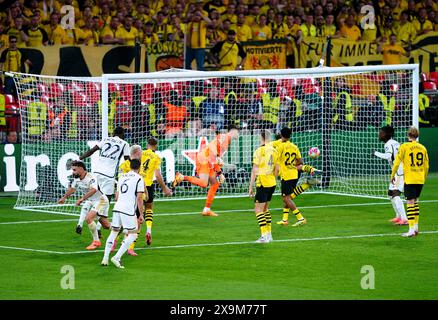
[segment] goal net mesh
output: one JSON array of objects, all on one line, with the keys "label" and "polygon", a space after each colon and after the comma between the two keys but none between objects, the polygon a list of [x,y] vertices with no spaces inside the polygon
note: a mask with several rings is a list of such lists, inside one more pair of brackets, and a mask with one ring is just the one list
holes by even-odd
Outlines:
[{"label": "goal net mesh", "polygon": [[[293,70],[280,76],[275,70],[262,76],[251,76],[243,71],[240,75],[231,77],[222,72],[206,73],[173,70],[162,73],[133,75],[128,79],[124,78],[108,80],[108,132],[110,136],[116,126],[123,126],[126,131],[126,139],[131,145],[138,144],[146,150],[148,137],[156,137],[159,142],[157,154],[162,158],[161,170],[165,181],[170,187],[176,172],[191,176],[196,174],[196,155],[215,139],[217,133],[226,131],[228,126],[234,124],[241,128],[239,138],[232,141],[223,157],[226,180],[218,189],[218,196],[241,196],[247,194],[253,153],[260,144],[259,133],[260,129],[271,129],[273,136],[286,126],[292,129],[292,140],[300,149],[304,162],[324,171],[318,176],[323,182],[305,192],[323,192],[370,197],[384,198],[389,184],[390,164],[372,155],[375,150],[383,152],[383,144],[378,137],[379,127],[391,124],[395,129],[395,139],[404,143],[407,128],[413,124],[413,70],[360,72],[360,68],[355,72],[294,74]],[[23,128],[23,142],[19,197],[15,208],[33,208],[46,211],[75,213],[80,210],[73,206],[76,200],[73,196],[66,205],[57,205],[56,201],[64,194],[72,178],[69,162],[96,144],[102,137],[102,78],[63,78],[16,74],[15,79],[19,95]],[[183,182],[174,189],[174,198],[204,198],[208,190]],[[322,153],[318,159],[311,159],[307,153],[310,147],[318,147]],[[97,153],[85,161],[91,172],[96,166]],[[156,185],[156,198],[162,197],[161,189]],[[301,174],[300,183],[307,178],[308,174]]]}]

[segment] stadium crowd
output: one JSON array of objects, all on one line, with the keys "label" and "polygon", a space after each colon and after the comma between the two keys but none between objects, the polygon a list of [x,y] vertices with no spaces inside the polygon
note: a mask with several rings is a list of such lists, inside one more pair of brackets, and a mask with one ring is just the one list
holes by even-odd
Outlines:
[{"label": "stadium crowd", "polygon": [[[409,44],[418,36],[438,29],[438,4],[432,0],[375,0],[371,1],[327,0],[207,0],[160,0],[156,1],[144,0],[82,0],[20,0],[11,3],[0,12],[0,49],[8,45],[8,37],[12,35],[18,38],[18,47],[36,47],[44,45],[59,44],[71,45],[80,44],[92,45],[107,44],[134,45],[136,41],[147,46],[154,42],[172,40],[183,40],[186,35],[193,41],[199,41],[198,46],[211,46],[220,41],[224,41],[229,30],[236,30],[236,40],[240,42],[252,40],[266,40],[278,38],[286,38],[299,44],[303,36],[322,36],[343,37],[355,40],[388,41],[391,34],[395,34],[398,40]],[[62,5],[70,5],[74,7],[74,29],[62,28],[62,22],[67,23]],[[366,12],[360,10],[367,5],[373,6],[376,14],[375,24],[370,20],[362,24]]]}]

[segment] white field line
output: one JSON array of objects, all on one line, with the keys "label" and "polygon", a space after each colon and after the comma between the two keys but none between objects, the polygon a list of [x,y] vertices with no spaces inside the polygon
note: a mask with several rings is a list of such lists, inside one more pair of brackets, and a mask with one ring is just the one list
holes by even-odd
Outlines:
[{"label": "white field line", "polygon": [[[318,206],[300,206],[299,209],[322,209],[326,208],[347,207],[373,206],[380,205],[389,205],[392,203],[388,201],[384,202],[361,203],[345,204],[322,205]],[[40,220],[24,221],[4,222],[0,222],[0,225],[29,224],[36,223],[43,223],[66,222],[70,222],[78,220],[76,219],[60,219],[58,220]],[[154,216],[168,216],[191,215],[198,215],[202,212],[178,212],[176,213],[154,213]],[[251,212],[253,211],[252,207],[247,209],[223,210],[214,211],[220,213],[246,212]],[[438,202],[438,200],[423,200],[419,203],[434,203]],[[270,210],[281,210],[284,208],[270,208]]]},{"label": "white field line", "polygon": [[[388,233],[384,234],[368,234],[360,235],[338,236],[319,237],[313,238],[298,238],[286,239],[274,240],[273,243],[288,242],[318,241],[323,241],[343,239],[356,239],[360,238],[383,237],[391,237],[396,236],[400,237],[402,235],[399,233]],[[136,248],[136,251],[145,250],[179,249],[180,248],[205,247],[220,246],[255,244],[255,241],[244,241],[242,242],[235,242],[213,243],[190,244],[184,245],[176,245],[166,246],[150,247]],[[4,246],[0,246],[0,249],[26,251],[54,254],[63,255],[72,255],[88,253],[103,253],[104,250],[83,251],[65,252],[25,248]],[[421,231],[419,236],[426,234],[438,234],[438,229],[433,231]],[[270,245],[268,244],[256,244],[259,245]]]}]

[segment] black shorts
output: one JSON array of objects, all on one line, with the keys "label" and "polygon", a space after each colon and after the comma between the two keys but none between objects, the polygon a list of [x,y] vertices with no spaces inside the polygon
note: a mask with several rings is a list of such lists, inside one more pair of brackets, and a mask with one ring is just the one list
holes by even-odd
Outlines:
[{"label": "black shorts", "polygon": [[298,179],[286,180],[281,179],[281,190],[282,196],[284,196],[291,195],[298,182]]},{"label": "black shorts", "polygon": [[146,187],[148,194],[148,200],[143,203],[152,203],[154,198],[154,184],[150,185],[152,186],[148,186]]},{"label": "black shorts", "polygon": [[276,186],[270,187],[265,187],[261,186],[256,188],[255,202],[258,203],[263,203],[271,201],[273,193],[274,193]]},{"label": "black shorts", "polygon": [[421,192],[423,187],[423,184],[404,184],[404,194],[406,199],[409,200],[415,199],[420,197]]}]

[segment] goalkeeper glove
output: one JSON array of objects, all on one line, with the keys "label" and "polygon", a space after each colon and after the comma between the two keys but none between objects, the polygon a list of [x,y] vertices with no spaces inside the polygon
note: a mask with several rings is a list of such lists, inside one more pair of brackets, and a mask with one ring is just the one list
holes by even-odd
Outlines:
[{"label": "goalkeeper glove", "polygon": [[219,173],[218,171],[217,177],[216,177],[219,184],[221,184],[225,182],[225,177],[223,173],[222,172],[221,170]]}]

